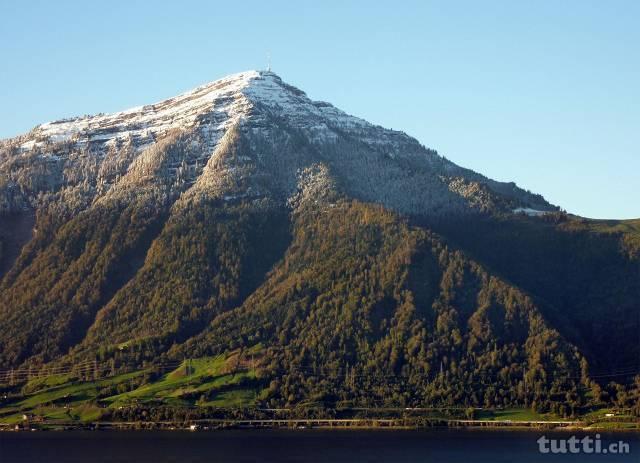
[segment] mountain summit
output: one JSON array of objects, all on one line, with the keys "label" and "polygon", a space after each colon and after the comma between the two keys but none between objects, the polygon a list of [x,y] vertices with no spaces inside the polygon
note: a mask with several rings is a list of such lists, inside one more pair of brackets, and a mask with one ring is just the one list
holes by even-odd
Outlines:
[{"label": "mountain summit", "polygon": [[[315,102],[273,73],[249,71],[224,78],[162,102],[117,113],[51,122],[0,144],[0,370],[29,372],[57,368],[82,376],[82,365],[94,364],[94,378],[106,371],[113,375],[189,358],[228,372],[250,363],[252,373],[224,384],[204,376],[165,396],[147,397],[154,375],[140,377],[113,390],[100,386],[94,397],[114,406],[123,400],[122,387],[141,400],[188,404],[216,403],[216,396],[232,391],[246,406],[291,407],[305,403],[408,406],[528,406],[566,416],[600,401],[626,403],[636,392],[625,392],[639,366],[640,226],[637,222],[595,222],[565,214],[538,195],[460,167],[403,133],[376,126],[323,102]],[[218,358],[235,359],[235,367],[219,365]]]},{"label": "mountain summit", "polygon": [[107,115],[88,116],[44,124],[35,128],[26,141],[21,144],[22,149],[29,149],[50,142],[62,142],[73,141],[79,145],[92,144],[99,148],[107,148],[125,142],[132,142],[138,151],[173,130],[191,130],[196,128],[205,134],[209,147],[214,147],[229,127],[243,120],[254,118],[261,113],[267,112],[287,119],[294,127],[316,131],[319,138],[325,136],[330,139],[337,137],[330,129],[370,129],[371,125],[360,119],[349,116],[328,104],[309,100],[303,92],[283,82],[275,73],[264,71],[247,71],[220,79],[175,97],[157,103]]},{"label": "mountain summit", "polygon": [[[298,190],[300,173],[308,168],[322,165],[334,184],[355,197],[383,204],[401,212],[423,214],[446,214],[495,210],[510,211],[518,208],[545,211],[555,210],[542,197],[524,192],[513,184],[496,182],[454,164],[403,133],[385,129],[344,113],[328,103],[312,101],[301,91],[285,83],[273,72],[249,71],[223,78],[168,100],[107,115],[88,116],[43,124],[25,135],[3,142],[0,154],[0,169],[12,174],[0,184],[0,210],[10,211],[34,206],[40,193],[83,188],[81,201],[94,201],[108,193],[123,188],[121,181],[139,181],[142,176],[155,177],[157,182],[171,183],[173,192],[184,191],[205,174],[220,196],[247,195],[257,197],[273,195],[285,200]],[[224,154],[225,140],[233,136],[242,139],[250,149],[232,158]],[[157,151],[159,144],[175,144],[176,150]]]}]

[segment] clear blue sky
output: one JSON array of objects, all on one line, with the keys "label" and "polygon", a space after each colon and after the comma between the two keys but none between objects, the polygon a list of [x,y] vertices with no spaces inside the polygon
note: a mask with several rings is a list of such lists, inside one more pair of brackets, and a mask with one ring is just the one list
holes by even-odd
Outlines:
[{"label": "clear blue sky", "polygon": [[640,1],[490,1],[298,2],[260,1],[98,2],[0,1],[0,139],[20,134],[40,123],[69,116],[114,111],[159,100],[230,73],[266,67],[266,50],[271,51],[274,70],[285,80],[305,90],[311,98],[329,101],[342,109],[380,125],[405,131],[455,162],[497,179],[514,181],[574,213],[597,218],[640,218]]}]

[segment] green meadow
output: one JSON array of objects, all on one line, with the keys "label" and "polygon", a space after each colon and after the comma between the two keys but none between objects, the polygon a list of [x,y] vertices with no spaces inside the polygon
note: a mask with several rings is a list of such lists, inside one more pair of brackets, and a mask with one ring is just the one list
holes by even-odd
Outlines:
[{"label": "green meadow", "polygon": [[82,381],[70,375],[55,375],[31,380],[22,386],[20,394],[7,396],[0,405],[0,424],[15,424],[23,421],[23,414],[47,422],[91,422],[99,420],[105,410],[139,404],[159,404],[175,406],[210,406],[224,408],[239,408],[253,405],[260,392],[254,370],[250,368],[238,368],[237,354],[227,354],[218,356],[187,360],[171,371],[153,378],[151,369],[143,369],[93,381]]}]

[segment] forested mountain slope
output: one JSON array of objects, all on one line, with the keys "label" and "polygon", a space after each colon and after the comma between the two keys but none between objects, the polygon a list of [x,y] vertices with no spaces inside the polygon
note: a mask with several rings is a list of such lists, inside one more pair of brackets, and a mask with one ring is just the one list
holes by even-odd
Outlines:
[{"label": "forested mountain slope", "polygon": [[638,229],[636,222],[596,222],[567,215],[537,195],[459,167],[403,133],[378,127],[308,97],[271,72],[248,72],[224,78],[163,102],[109,115],[90,116],[45,124],[0,146],[0,368],[38,368],[90,361],[111,362],[113,369],[247,349],[260,353],[258,362],[264,402],[278,405],[317,401],[330,404],[388,402],[404,404],[532,405],[565,413],[601,397],[597,384],[618,381],[623,389],[640,370],[640,267]]}]

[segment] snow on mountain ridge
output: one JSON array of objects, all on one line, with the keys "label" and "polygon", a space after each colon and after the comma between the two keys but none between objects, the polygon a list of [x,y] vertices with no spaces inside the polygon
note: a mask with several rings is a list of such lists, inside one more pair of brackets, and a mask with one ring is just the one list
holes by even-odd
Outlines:
[{"label": "snow on mountain ridge", "polygon": [[297,125],[309,127],[309,117],[317,124],[317,129],[327,135],[327,119],[333,120],[333,124],[348,129],[359,129],[373,127],[368,122],[345,113],[327,103],[312,101],[301,91],[284,83],[276,74],[268,71],[245,71],[211,82],[179,95],[153,104],[140,106],[109,114],[66,119],[46,123],[36,127],[21,146],[22,151],[49,143],[74,142],[80,145],[90,143],[107,147],[117,140],[132,140],[138,151],[173,129],[186,129],[196,126],[209,133],[209,145],[213,147],[228,128],[240,119],[248,117],[254,107],[258,105],[293,121],[297,120]]},{"label": "snow on mountain ridge", "polygon": [[[543,210],[549,205],[512,185],[496,182],[452,163],[404,133],[384,128],[347,114],[328,103],[310,100],[304,92],[284,82],[274,73],[267,71],[249,71],[229,76],[160,102],[110,114],[63,120],[40,125],[27,134],[5,142],[0,147],[0,169],[7,173],[0,177],[0,210],[14,210],[56,200],[58,193],[72,189],[79,206],[102,198],[123,197],[146,187],[157,191],[163,184],[173,197],[188,190],[224,198],[275,198],[285,202],[300,187],[299,173],[311,167],[335,177],[337,185],[350,195],[362,200],[381,203],[395,210],[413,214],[438,214],[444,211],[489,210],[498,207],[532,207]],[[508,197],[509,201],[498,200],[494,193]]]},{"label": "snow on mountain ridge", "polygon": [[56,142],[75,141],[80,143],[97,142],[107,145],[118,139],[133,139],[139,149],[156,137],[176,128],[187,128],[193,126],[203,114],[210,114],[209,120],[219,122],[208,129],[216,132],[223,131],[239,117],[245,114],[251,104],[243,97],[242,90],[248,86],[251,80],[257,78],[260,74],[254,70],[229,76],[201,86],[182,94],[151,105],[140,106],[111,114],[84,117],[71,120],[64,120],[47,123],[34,128],[35,137],[22,145],[22,149],[28,149],[48,141]]}]

